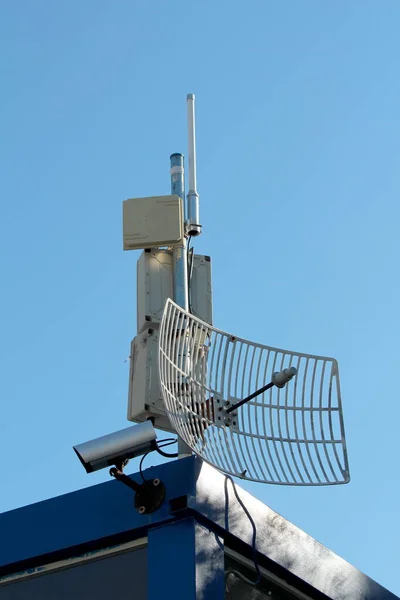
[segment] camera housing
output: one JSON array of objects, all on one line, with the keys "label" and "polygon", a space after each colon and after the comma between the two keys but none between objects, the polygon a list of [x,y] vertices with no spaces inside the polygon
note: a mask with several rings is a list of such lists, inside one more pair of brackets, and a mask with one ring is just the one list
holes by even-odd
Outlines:
[{"label": "camera housing", "polygon": [[121,465],[126,461],[130,459],[156,449],[156,433],[151,421],[147,421],[142,423],[111,433],[75,446],[73,448],[84,468],[89,473],[114,465]]}]

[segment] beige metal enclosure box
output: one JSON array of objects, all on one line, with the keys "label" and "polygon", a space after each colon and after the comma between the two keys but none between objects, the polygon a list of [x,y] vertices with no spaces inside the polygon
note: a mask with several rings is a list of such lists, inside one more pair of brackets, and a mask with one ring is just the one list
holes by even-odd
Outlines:
[{"label": "beige metal enclosure box", "polygon": [[137,198],[129,199],[123,202],[123,250],[132,250],[148,248],[179,245],[183,241],[184,233],[183,203],[181,198],[175,195]]}]

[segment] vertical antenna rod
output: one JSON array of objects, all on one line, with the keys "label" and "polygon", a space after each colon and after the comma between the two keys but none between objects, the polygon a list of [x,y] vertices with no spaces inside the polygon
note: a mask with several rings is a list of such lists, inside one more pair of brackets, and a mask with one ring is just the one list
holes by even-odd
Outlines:
[{"label": "vertical antenna rod", "polygon": [[195,127],[195,94],[187,94],[187,101],[188,123],[188,146],[189,168],[189,191],[187,197],[187,233],[191,236],[196,236],[201,233],[201,229],[199,211],[199,196],[196,189],[196,150]]}]

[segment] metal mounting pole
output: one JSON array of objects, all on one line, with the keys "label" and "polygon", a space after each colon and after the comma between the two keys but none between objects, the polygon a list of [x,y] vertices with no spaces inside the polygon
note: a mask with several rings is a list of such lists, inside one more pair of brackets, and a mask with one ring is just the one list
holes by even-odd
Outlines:
[{"label": "metal mounting pole", "polygon": [[[184,239],[181,245],[174,248],[173,253],[174,292],[174,301],[185,310],[188,310],[189,303],[188,300],[188,283],[187,262],[186,239]],[[171,155],[170,159],[171,163],[171,193],[180,197],[184,200],[185,191],[184,190],[184,158],[182,154],[175,153]]]},{"label": "metal mounting pole", "polygon": [[[174,299],[177,304],[187,311],[189,307],[188,292],[187,250],[186,245],[186,239],[184,239],[181,245],[173,248],[173,266],[174,288]],[[170,156],[171,166],[170,175],[171,173],[171,193],[180,197],[184,201],[185,197],[184,182],[184,159],[183,154],[175,153]],[[190,447],[178,436],[178,449],[179,459],[192,454]]]}]

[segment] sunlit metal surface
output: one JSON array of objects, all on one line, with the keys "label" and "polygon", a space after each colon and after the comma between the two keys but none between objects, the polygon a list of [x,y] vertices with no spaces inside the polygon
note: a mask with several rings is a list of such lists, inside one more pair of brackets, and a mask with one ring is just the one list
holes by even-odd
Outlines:
[{"label": "sunlit metal surface", "polygon": [[[340,484],[349,482],[349,473],[340,392],[338,365],[335,359],[282,350],[247,341],[217,329],[201,321],[169,300],[165,307],[159,336],[159,365],[161,389],[169,418],[176,431],[197,455],[223,472],[257,482],[288,485],[317,485]],[[274,387],[255,398],[227,417],[225,409],[259,389],[271,381],[273,373],[292,366],[297,369],[297,376],[283,389]]]}]

